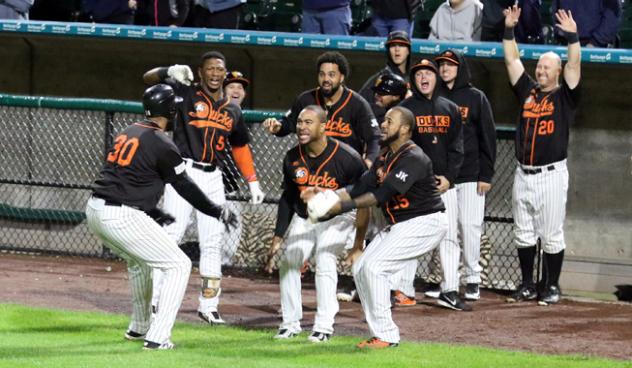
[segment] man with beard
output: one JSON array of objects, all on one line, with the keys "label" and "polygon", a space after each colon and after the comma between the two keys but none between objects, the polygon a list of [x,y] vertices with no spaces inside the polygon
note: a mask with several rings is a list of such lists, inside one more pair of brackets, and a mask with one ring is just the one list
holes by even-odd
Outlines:
[{"label": "man with beard", "polygon": [[[360,95],[369,102],[373,112],[376,117],[381,116],[382,118],[388,109],[377,104],[373,97],[373,92],[372,88],[376,85],[376,80],[382,75],[387,72],[400,76],[408,83],[408,73],[410,65],[411,43],[408,33],[404,31],[394,31],[389,33],[387,40],[385,44],[387,60],[386,66],[378,72],[373,75],[367,80],[359,91]],[[382,121],[379,117],[378,122]]]},{"label": "man with beard", "polygon": [[308,203],[310,218],[322,219],[329,218],[356,208],[366,208],[379,204],[390,225],[381,231],[364,250],[357,249],[349,256],[353,264],[353,271],[366,319],[373,337],[358,344],[357,348],[379,349],[397,346],[400,340],[399,331],[392,318],[391,311],[389,277],[399,271],[403,266],[435,248],[445,235],[448,227],[445,209],[440,197],[431,160],[411,139],[415,127],[414,116],[409,109],[397,106],[388,111],[381,126],[381,144],[384,148],[372,168],[363,175],[356,185],[333,192],[314,188],[303,192],[302,196]]},{"label": "man with beard", "polygon": [[496,152],[496,130],[492,111],[489,101],[484,93],[471,85],[469,69],[466,58],[458,52],[450,50],[445,50],[435,60],[439,65],[439,73],[442,80],[441,87],[441,94],[458,105],[461,113],[463,130],[464,159],[455,182],[458,208],[458,229],[463,246],[464,275],[466,286],[464,296],[466,300],[476,300],[480,299],[479,285],[481,268],[479,264],[480,252],[480,238],[482,233],[485,205],[485,195],[491,188]]},{"label": "man with beard", "polygon": [[296,131],[296,123],[298,115],[307,105],[318,105],[327,112],[326,135],[337,139],[351,146],[362,156],[369,167],[379,154],[379,131],[378,124],[367,101],[358,94],[345,86],[344,82],[349,76],[349,67],[347,59],[340,52],[329,51],[320,55],[317,60],[318,81],[319,87],[302,93],[295,101],[292,107],[280,121],[274,118],[269,118],[263,121],[263,126],[269,133],[281,137],[285,136]]},{"label": "man with beard", "polygon": [[[163,81],[172,86],[176,94],[184,99],[179,108],[179,113],[173,127],[173,138],[185,161],[187,173],[209,198],[222,206],[226,201],[221,168],[226,161],[226,147],[229,142],[232,147],[232,155],[245,180],[248,182],[252,198],[251,202],[255,204],[262,203],[265,195],[260,189],[249,144],[250,137],[239,106],[230,102],[223,94],[222,84],[226,76],[226,61],[224,55],[214,50],[202,55],[198,72],[200,82],[191,85],[193,74],[189,66],[179,65],[155,68],[145,73],[143,77],[145,83],[152,85]],[[221,254],[223,225],[215,219],[197,211],[196,213],[199,239],[201,288],[198,311],[199,317],[210,324],[225,324],[218,311],[221,277]],[[179,244],[187,228],[193,207],[178,194],[170,184],[165,189],[163,210],[174,216],[176,221],[165,228],[168,234]],[[158,290],[154,287],[154,300],[158,300]],[[160,285],[159,279],[153,285]],[[154,304],[154,308],[161,307]]]},{"label": "man with beard", "polygon": [[[413,96],[403,101],[400,106],[410,109],[415,116],[416,125],[411,139],[430,157],[441,197],[445,206],[448,219],[448,232],[439,246],[440,259],[443,272],[443,283],[437,296],[439,305],[458,311],[468,311],[472,308],[459,298],[459,273],[460,249],[457,237],[457,217],[458,211],[456,190],[454,185],[463,161],[463,139],[461,114],[457,105],[445,98],[439,96],[437,92],[437,77],[438,69],[436,63],[429,59],[423,59],[411,68],[410,78],[413,82]],[[410,297],[415,296],[413,282],[417,267],[417,260],[412,260],[398,276],[402,279],[393,278],[393,285]]]},{"label": "man with beard", "polygon": [[[266,271],[273,273],[274,256],[281,247],[286,230],[284,254],[280,264],[280,285],[283,320],[274,339],[289,339],[297,336],[301,330],[302,308],[300,268],[312,254],[316,265],[315,277],[317,309],[312,333],[307,340],[316,343],[329,341],[334,331],[334,319],[339,309],[336,297],[337,271],[337,258],[352,236],[355,214],[349,214],[319,223],[310,222],[307,218],[306,204],[300,199],[300,193],[311,188],[339,189],[355,183],[365,171],[365,165],[359,154],[346,144],[326,136],[327,117],[323,109],[315,105],[308,105],[299,113],[296,126],[298,145],[287,152],[283,162],[284,190],[279,203],[276,228],[267,258]],[[357,214],[355,244],[353,249],[362,249],[368,218],[368,210],[359,210]]]}]

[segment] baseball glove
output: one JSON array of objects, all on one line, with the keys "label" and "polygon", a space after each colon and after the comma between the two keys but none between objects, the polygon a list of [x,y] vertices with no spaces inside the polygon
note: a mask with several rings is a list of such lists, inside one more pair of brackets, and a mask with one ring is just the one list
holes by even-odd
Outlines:
[{"label": "baseball glove", "polygon": [[339,201],[339,197],[334,191],[330,190],[326,190],[316,194],[307,204],[309,220],[313,223],[320,221],[324,218],[332,207]]}]

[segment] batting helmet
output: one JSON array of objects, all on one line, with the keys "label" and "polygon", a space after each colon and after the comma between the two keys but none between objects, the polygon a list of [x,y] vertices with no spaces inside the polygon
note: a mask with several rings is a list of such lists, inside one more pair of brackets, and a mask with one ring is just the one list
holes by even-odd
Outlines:
[{"label": "batting helmet", "polygon": [[143,105],[146,117],[164,117],[170,120],[175,119],[176,109],[176,105],[182,101],[181,97],[176,96],[172,87],[166,84],[157,84],[145,90],[143,97]]},{"label": "batting helmet", "polygon": [[389,72],[379,75],[372,88],[374,92],[380,95],[388,95],[399,96],[403,98],[405,97],[407,90],[407,84],[405,80],[398,75]]}]

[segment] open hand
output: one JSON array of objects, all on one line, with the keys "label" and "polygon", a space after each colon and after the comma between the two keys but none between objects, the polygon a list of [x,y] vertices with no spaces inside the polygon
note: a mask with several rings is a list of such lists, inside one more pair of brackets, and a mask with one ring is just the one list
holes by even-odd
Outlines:
[{"label": "open hand", "polygon": [[561,30],[568,33],[577,33],[577,27],[576,23],[573,18],[570,10],[567,11],[563,9],[559,9],[555,14],[557,21],[558,22],[554,25]]},{"label": "open hand", "polygon": [[508,8],[503,11],[503,15],[505,16],[505,27],[510,28],[511,28],[515,27],[518,23],[521,12],[521,7],[520,9],[517,5],[513,5],[513,6]]}]

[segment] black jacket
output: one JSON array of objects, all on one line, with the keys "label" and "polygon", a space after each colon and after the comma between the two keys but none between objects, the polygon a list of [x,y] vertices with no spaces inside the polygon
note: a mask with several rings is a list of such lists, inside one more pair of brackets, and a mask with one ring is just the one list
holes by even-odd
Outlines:
[{"label": "black jacket", "polygon": [[461,113],[463,134],[464,159],[455,183],[475,182],[479,181],[491,183],[494,172],[494,167],[496,156],[496,131],[494,119],[490,103],[484,93],[471,85],[469,68],[466,60],[459,52],[455,54],[460,63],[455,82],[451,90],[440,80],[439,94],[458,105]]}]

